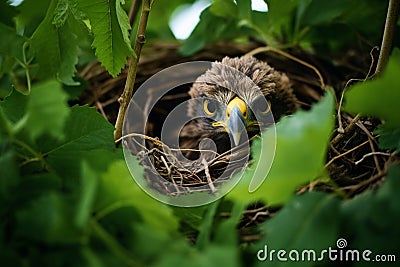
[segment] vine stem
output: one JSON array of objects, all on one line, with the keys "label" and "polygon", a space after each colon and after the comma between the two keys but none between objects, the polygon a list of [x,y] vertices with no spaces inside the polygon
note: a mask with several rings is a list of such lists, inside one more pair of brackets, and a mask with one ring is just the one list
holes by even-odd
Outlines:
[{"label": "vine stem", "polygon": [[375,73],[377,76],[381,74],[385,67],[388,61],[392,47],[396,27],[397,19],[399,14],[400,6],[400,0],[389,0],[389,4],[387,14],[385,25],[382,42],[381,46],[381,50],[379,56]]},{"label": "vine stem", "polygon": [[130,57],[127,78],[125,85],[124,90],[121,96],[118,100],[120,104],[120,106],[115,126],[114,136],[114,140],[119,140],[122,135],[122,130],[124,118],[126,113],[129,102],[133,94],[133,90],[135,82],[138,64],[142,48],[145,42],[145,36],[148,18],[151,7],[151,0],[142,0],[142,9],[137,32],[136,35],[134,49],[134,55]]}]

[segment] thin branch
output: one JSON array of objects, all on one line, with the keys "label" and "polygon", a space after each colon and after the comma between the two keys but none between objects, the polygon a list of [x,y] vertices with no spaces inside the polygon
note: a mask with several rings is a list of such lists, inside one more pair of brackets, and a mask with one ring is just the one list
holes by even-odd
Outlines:
[{"label": "thin branch", "polygon": [[400,8],[400,0],[389,0],[389,4],[387,14],[384,32],[382,41],[380,54],[378,59],[377,66],[375,73],[375,75],[380,75],[384,69],[388,61],[392,47],[392,43],[393,43],[396,26]]},{"label": "thin branch", "polygon": [[377,155],[387,156],[391,156],[391,153],[381,152],[377,151],[379,152],[371,152],[364,155],[363,155],[361,159],[355,162],[355,165],[357,165],[361,163],[364,159],[370,156]]},{"label": "thin branch", "polygon": [[364,142],[349,150],[343,153],[332,158],[329,162],[325,164],[325,168],[326,168],[330,165],[336,160],[356,150],[368,143],[370,142],[368,140]]},{"label": "thin branch", "polygon": [[120,139],[122,135],[122,130],[124,118],[131,98],[133,94],[133,90],[135,82],[137,70],[138,63],[140,56],[142,48],[145,42],[145,36],[148,18],[151,7],[151,0],[142,0],[142,10],[135,41],[134,49],[135,55],[130,57],[127,78],[125,85],[124,90],[120,98],[119,97],[120,106],[116,123],[115,127],[114,138],[116,140]]},{"label": "thin branch", "polygon": [[360,114],[357,114],[350,122],[347,126],[343,131],[343,133],[341,133],[338,131],[339,132],[336,136],[331,142],[332,145],[336,145],[343,138],[344,134],[349,132],[355,127],[355,123],[357,122],[360,117]]},{"label": "thin branch", "polygon": [[203,158],[202,163],[204,166],[206,176],[208,184],[212,193],[215,193],[217,191],[212,181],[209,170],[207,161]]},{"label": "thin branch", "polygon": [[129,11],[129,15],[128,16],[130,25],[133,26],[135,22],[140,6],[141,1],[139,0],[132,0],[132,3]]}]

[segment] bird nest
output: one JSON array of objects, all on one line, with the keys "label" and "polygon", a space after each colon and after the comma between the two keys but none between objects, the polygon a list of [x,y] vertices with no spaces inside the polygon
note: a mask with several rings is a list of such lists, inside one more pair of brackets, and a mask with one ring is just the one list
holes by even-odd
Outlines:
[{"label": "bird nest", "polygon": [[[166,181],[171,182],[173,186],[168,186],[162,182],[152,185],[159,191],[173,195],[191,192],[195,186],[204,185],[203,190],[213,191],[214,185],[229,178],[217,179],[226,170],[227,162],[232,162],[232,157],[243,158],[239,148],[214,157],[204,158],[189,165],[183,164],[174,157],[173,149],[162,143],[158,138],[162,123],[166,116],[177,104],[189,99],[188,91],[191,85],[186,85],[172,91],[160,100],[160,104],[155,107],[150,115],[146,133],[141,138],[145,139],[146,145],[138,155],[140,159],[149,158],[155,169],[147,169],[146,174],[147,179],[152,181],[151,176],[155,174],[161,175]],[[378,122],[370,119],[361,120],[348,114],[339,113],[338,131],[333,135],[328,154],[326,166],[333,181],[351,196],[377,184],[384,176],[388,164],[394,158],[385,154],[373,153],[378,150],[376,140],[377,136],[373,134]],[[312,103],[319,101],[323,94],[321,87],[321,81],[335,89],[336,98],[340,99],[344,89],[352,78],[365,79],[368,75],[368,70],[373,69],[373,61],[376,51],[367,52],[361,55],[350,51],[348,57],[334,58],[328,62],[298,48],[294,48],[287,54],[274,51],[266,53],[260,53],[255,57],[267,62],[277,70],[285,72],[293,84],[293,88],[302,109],[309,109]],[[219,60],[226,56],[232,57],[241,56],[257,49],[257,45],[239,45],[228,43],[219,43],[205,47],[201,52],[189,57],[183,57],[178,52],[178,43],[154,43],[146,45],[140,59],[135,87],[139,87],[143,82],[157,72],[175,64],[189,61],[200,60],[214,61]],[[79,100],[81,104],[88,104],[96,106],[103,116],[113,124],[115,121],[119,105],[117,101],[122,91],[126,76],[126,69],[118,78],[111,78],[98,63],[93,63],[80,70],[80,75],[89,82],[89,87]],[[331,184],[318,181],[304,186],[299,192],[311,189],[316,189],[328,191],[334,190]],[[186,188],[183,192],[177,189],[179,185]],[[247,166],[231,166],[235,168],[244,168]],[[259,212],[259,208],[255,208],[255,213]],[[336,62],[335,66],[330,62]],[[264,216],[260,216],[255,222]]]},{"label": "bird nest", "polygon": [[[139,136],[147,140],[147,146],[136,154],[141,164],[145,169],[145,174],[147,182],[152,188],[163,194],[174,196],[196,192],[205,192],[212,193],[216,192],[218,186],[231,178],[238,170],[246,168],[248,161],[248,151],[243,144],[223,153],[219,154],[214,151],[202,149],[179,149],[179,152],[190,152],[201,153],[201,155],[197,160],[183,161],[179,159],[175,155],[177,150],[173,149],[166,145],[157,138],[146,136]],[[160,177],[164,179],[157,179]]]}]

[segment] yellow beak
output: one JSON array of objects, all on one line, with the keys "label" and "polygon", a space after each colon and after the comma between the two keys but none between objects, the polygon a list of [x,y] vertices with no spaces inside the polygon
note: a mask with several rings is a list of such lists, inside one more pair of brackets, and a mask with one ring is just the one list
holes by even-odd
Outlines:
[{"label": "yellow beak", "polygon": [[226,111],[227,130],[232,137],[235,146],[241,143],[240,142],[242,135],[245,131],[246,127],[246,120],[248,115],[248,111],[246,103],[241,99],[237,97],[231,100],[228,104]]}]

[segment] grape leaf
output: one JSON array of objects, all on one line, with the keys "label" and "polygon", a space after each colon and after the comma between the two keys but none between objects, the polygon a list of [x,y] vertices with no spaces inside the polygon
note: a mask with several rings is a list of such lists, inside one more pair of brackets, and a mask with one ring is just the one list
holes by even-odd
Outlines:
[{"label": "grape leaf", "polygon": [[128,32],[130,28],[130,25],[126,14],[121,5],[124,1],[120,0],[94,0],[77,0],[78,6],[79,9],[86,14],[90,21],[91,29],[94,35],[94,40],[92,45],[96,50],[96,55],[102,64],[113,77],[117,76],[125,65],[127,56],[133,55],[133,51],[130,44]]},{"label": "grape leaf", "polygon": [[345,101],[344,110],[351,113],[360,113],[363,115],[373,116],[384,120],[386,127],[391,128],[395,128],[400,127],[400,116],[398,116],[400,109],[399,101],[400,97],[400,86],[399,88],[400,79],[399,75],[400,71],[400,50],[396,48],[393,52],[386,67],[381,77],[354,85],[345,94]]},{"label": "grape leaf", "polygon": [[[31,46],[36,56],[36,58],[39,64],[39,78],[55,77],[64,83],[73,85],[77,83],[71,79],[76,71],[75,66],[78,61],[78,41],[73,29],[70,25],[69,20],[74,19],[73,16],[68,16],[68,12],[64,12],[62,15],[60,10],[56,10],[57,5],[57,1],[52,0],[48,9],[46,16],[31,37]],[[61,17],[63,17],[64,23],[62,23]]]},{"label": "grape leaf", "polygon": [[261,148],[265,151],[273,151],[274,140],[273,129],[267,130],[264,138],[260,141],[255,142],[252,146],[252,152],[255,162],[243,176],[236,187],[226,196],[231,199],[248,203],[258,200],[263,200],[270,204],[284,203],[288,200],[298,186],[314,179],[323,174],[324,170],[324,164],[330,136],[333,129],[333,112],[334,102],[332,92],[327,92],[325,97],[318,103],[314,105],[310,111],[298,111],[290,117],[283,118],[276,126],[276,153],[270,171],[262,185],[253,193],[248,192],[249,184],[256,170],[254,166],[256,166],[264,173],[268,173],[268,169],[264,170],[265,166],[260,160],[259,156]]},{"label": "grape leaf", "polygon": [[[299,251],[301,257],[302,250],[312,250],[316,252],[314,260],[305,261],[301,266],[314,266],[316,259],[320,257],[320,252],[329,247],[334,247],[339,229],[339,221],[340,201],[331,195],[319,192],[309,192],[305,194],[294,198],[275,216],[266,222],[260,227],[265,236],[254,246],[254,254],[258,254],[262,258],[266,257],[264,261],[260,261],[254,266],[286,266],[287,262],[279,261],[274,254],[272,260],[269,256],[271,250],[284,250],[288,253],[284,257],[290,261],[288,254],[293,249]],[[265,245],[267,248],[265,252]]]},{"label": "grape leaf", "polygon": [[49,81],[41,83],[35,84],[32,88],[31,94],[28,101],[27,108],[27,114],[28,118],[26,123],[26,127],[29,132],[31,138],[35,139],[42,134],[47,133],[55,138],[62,139],[64,135],[64,124],[69,114],[69,109],[67,103],[68,96],[62,89],[60,83],[56,81]]}]

